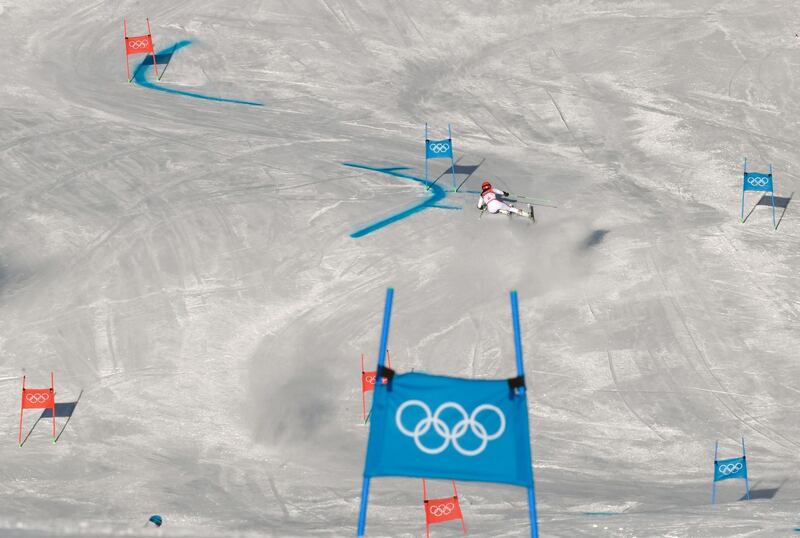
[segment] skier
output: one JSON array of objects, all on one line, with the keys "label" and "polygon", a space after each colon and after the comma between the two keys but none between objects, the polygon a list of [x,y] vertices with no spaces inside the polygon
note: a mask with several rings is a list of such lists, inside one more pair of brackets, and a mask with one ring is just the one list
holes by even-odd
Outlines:
[{"label": "skier", "polygon": [[498,196],[510,196],[509,192],[493,188],[489,181],[484,181],[481,187],[481,194],[477,206],[482,211],[487,210],[493,214],[499,213],[508,214],[512,213],[533,219],[534,217],[532,206],[529,203],[529,211],[526,212],[502,201]]}]

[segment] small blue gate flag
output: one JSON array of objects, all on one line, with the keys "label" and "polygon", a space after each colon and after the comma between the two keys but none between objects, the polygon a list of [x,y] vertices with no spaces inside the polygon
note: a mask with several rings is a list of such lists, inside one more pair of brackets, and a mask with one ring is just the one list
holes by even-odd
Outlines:
[{"label": "small blue gate flag", "polygon": [[453,154],[452,149],[452,143],[451,139],[444,139],[442,140],[426,140],[426,159],[443,158],[452,158]]},{"label": "small blue gate flag", "polygon": [[714,478],[714,482],[735,478],[740,478],[745,479],[747,476],[746,458],[742,457],[728,459],[715,461]]},{"label": "small blue gate flag", "polygon": [[744,175],[744,179],[743,188],[744,190],[773,192],[773,179],[772,174],[759,173],[753,172],[746,172]]},{"label": "small blue gate flag", "polygon": [[511,389],[508,380],[471,380],[412,372],[394,375],[387,385],[376,386],[364,473],[364,477],[385,476],[400,476],[503,483],[532,487],[533,481],[526,396]]}]

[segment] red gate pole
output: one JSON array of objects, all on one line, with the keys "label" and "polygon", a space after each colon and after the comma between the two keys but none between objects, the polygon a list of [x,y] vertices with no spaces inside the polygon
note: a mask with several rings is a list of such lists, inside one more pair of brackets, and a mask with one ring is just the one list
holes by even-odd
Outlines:
[{"label": "red gate pole", "polygon": [[19,436],[18,441],[20,448],[22,445],[22,426],[23,422],[24,402],[24,398],[25,384],[26,376],[23,376],[22,394],[21,401],[20,421],[19,426]]},{"label": "red gate pole", "polygon": [[365,372],[364,369],[364,355],[362,352],[361,357],[361,373],[362,375],[360,383],[361,383],[361,388],[362,410],[363,419],[366,423],[366,411],[365,396],[363,384],[363,376]]},{"label": "red gate pole", "polygon": [[160,78],[158,74],[156,59],[151,30],[149,20],[149,18],[146,19],[147,22],[148,34],[150,38],[151,51],[153,58],[153,62],[154,70],[158,80]]},{"label": "red gate pole", "polygon": [[455,482],[453,479],[452,483],[454,492],[454,500],[458,503],[459,509],[460,518],[462,525],[462,529],[465,535],[467,534],[463,517],[463,513],[460,509],[460,505],[456,488]]},{"label": "red gate pole", "polygon": [[127,75],[129,84],[132,80],[130,72],[128,53],[127,41],[128,41],[127,33],[126,18],[123,19],[124,37],[125,55]]},{"label": "red gate pole", "polygon": [[428,507],[427,505],[428,501],[426,491],[426,485],[424,477],[422,480],[423,490],[423,504],[425,512],[426,537],[429,538],[429,528],[428,517],[427,513]]},{"label": "red gate pole", "polygon": [[55,402],[54,379],[54,372],[51,371],[51,398],[52,406],[51,410],[52,414],[53,436],[53,443],[57,442],[56,441],[56,415]]}]

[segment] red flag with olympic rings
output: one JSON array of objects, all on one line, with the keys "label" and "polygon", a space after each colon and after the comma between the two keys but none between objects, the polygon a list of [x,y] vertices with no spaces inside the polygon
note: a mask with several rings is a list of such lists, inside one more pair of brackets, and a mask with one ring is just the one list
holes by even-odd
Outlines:
[{"label": "red flag with olympic rings", "polygon": [[[362,409],[363,419],[366,421],[367,416],[366,411],[366,407],[365,394],[370,391],[374,391],[377,375],[377,371],[364,371],[364,356],[362,352],[361,357],[361,380],[362,402]],[[387,348],[387,364],[390,369],[391,367],[391,357]],[[382,384],[388,383],[387,378],[382,378]]]},{"label": "red flag with olympic rings", "polygon": [[150,35],[144,35],[142,36],[128,36],[125,41],[126,49],[126,54],[131,55],[131,54],[152,53],[154,52],[152,38]]},{"label": "red flag with olympic rings", "polygon": [[453,489],[453,496],[444,498],[431,499],[427,499],[426,482],[423,478],[423,504],[425,512],[426,537],[429,537],[429,529],[430,525],[455,520],[460,520],[464,534],[467,532],[465,526],[462,513],[460,507],[458,496],[454,480],[452,481]]},{"label": "red flag with olympic rings", "polygon": [[56,419],[54,381],[54,373],[51,372],[51,388],[26,388],[26,376],[23,376],[19,430],[19,436],[18,441],[20,446],[22,446],[22,437],[23,413],[25,409],[50,409],[52,416],[52,425],[53,443],[56,439]]},{"label": "red flag with olympic rings", "polygon": [[129,82],[133,81],[132,80],[128,58],[129,55],[138,54],[151,54],[153,59],[153,66],[157,78],[160,79],[158,75],[157,64],[149,20],[150,18],[146,19],[147,25],[147,34],[138,36],[127,36],[127,24],[125,18],[123,21],[123,28],[125,47],[125,52],[126,66]]}]

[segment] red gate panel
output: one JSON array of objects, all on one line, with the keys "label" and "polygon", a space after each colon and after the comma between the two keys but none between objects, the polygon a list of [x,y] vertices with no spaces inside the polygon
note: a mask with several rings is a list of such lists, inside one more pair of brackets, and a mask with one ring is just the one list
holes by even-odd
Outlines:
[{"label": "red gate panel", "polygon": [[125,47],[125,54],[126,66],[128,77],[128,82],[132,82],[128,57],[129,55],[146,53],[152,55],[153,59],[153,65],[157,78],[160,79],[158,75],[156,57],[154,50],[152,35],[150,27],[149,18],[146,18],[148,34],[137,36],[127,36],[127,24],[125,18],[123,21],[123,28]]},{"label": "red gate panel", "polygon": [[51,409],[52,417],[52,427],[53,441],[55,444],[56,436],[56,422],[54,380],[54,373],[51,372],[51,388],[26,388],[26,376],[23,376],[23,380],[21,400],[21,405],[18,442],[20,447],[22,446],[22,438],[23,414],[25,409]]},{"label": "red gate panel", "polygon": [[[366,421],[366,405],[365,396],[366,392],[374,391],[377,375],[377,371],[364,371],[364,356],[362,352],[361,357],[361,381],[362,403],[362,413],[364,421]],[[388,349],[387,352],[387,366],[391,369],[391,359]],[[382,378],[382,384],[387,384],[388,382],[387,378]]]},{"label": "red gate panel", "polygon": [[454,481],[452,481],[453,491],[453,496],[444,498],[431,499],[427,499],[426,482],[423,478],[423,504],[425,512],[426,538],[429,537],[429,529],[430,525],[442,523],[454,520],[460,520],[464,534],[467,532],[460,507],[456,486]]}]

